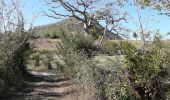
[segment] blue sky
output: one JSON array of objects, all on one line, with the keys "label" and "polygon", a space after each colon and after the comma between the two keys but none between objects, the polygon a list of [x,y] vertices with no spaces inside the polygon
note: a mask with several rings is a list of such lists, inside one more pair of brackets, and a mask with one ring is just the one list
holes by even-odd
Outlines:
[{"label": "blue sky", "polygon": [[43,0],[26,0],[21,3],[24,5],[24,10],[23,10],[25,17],[28,22],[26,23],[28,23],[32,22],[33,18],[34,16],[35,18],[34,23],[32,23],[36,26],[48,24],[56,22],[56,19],[53,19],[42,15],[45,7],[46,7],[46,6]]},{"label": "blue sky", "polygon": [[[44,0],[22,0],[22,4],[24,4],[24,13],[28,24],[29,23],[32,21],[33,17],[33,15],[36,16],[34,23],[35,26],[43,25],[53,23],[57,21],[56,19],[49,18],[45,16],[40,16],[42,15],[42,11],[46,9],[47,6],[46,5],[44,2]],[[145,10],[141,10],[142,21],[145,27],[146,21],[145,17],[149,15],[151,17],[149,17],[150,19],[148,23],[148,29],[152,31],[153,30],[160,30],[161,34],[167,34],[165,33],[170,32],[170,17],[168,17],[164,15],[158,15],[158,12],[153,10],[143,9]],[[133,30],[137,30],[138,26],[139,27],[137,23],[138,23],[136,8],[135,6],[126,6],[121,10],[126,11],[129,13],[130,17],[127,24],[123,24]],[[62,12],[65,11],[62,9],[58,9]],[[168,37],[170,36],[166,37],[164,38],[170,38]],[[106,1],[108,0],[104,0]]]}]

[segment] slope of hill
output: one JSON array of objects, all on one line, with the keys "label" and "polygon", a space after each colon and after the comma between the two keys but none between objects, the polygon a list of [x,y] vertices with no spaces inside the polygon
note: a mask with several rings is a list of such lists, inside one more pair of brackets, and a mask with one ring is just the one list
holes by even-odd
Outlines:
[{"label": "slope of hill", "polygon": [[[65,19],[60,21],[56,23],[50,24],[48,25],[38,26],[34,28],[35,33],[42,37],[43,37],[48,33],[52,34],[54,33],[58,34],[57,33],[61,32],[61,28],[64,32],[71,33],[84,33],[83,28],[83,24],[77,20],[76,20],[73,18],[67,18],[69,19]],[[120,36],[108,30],[107,29],[106,37],[110,39],[123,39]],[[93,23],[92,21],[92,25],[94,25],[94,27],[98,29],[97,33],[100,35],[104,34],[103,33],[104,27],[99,24],[98,23],[94,21]]]}]

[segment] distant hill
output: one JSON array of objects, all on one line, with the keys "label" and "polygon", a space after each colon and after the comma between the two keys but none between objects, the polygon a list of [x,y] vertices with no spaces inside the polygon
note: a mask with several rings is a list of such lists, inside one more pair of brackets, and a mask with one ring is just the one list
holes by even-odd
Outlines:
[{"label": "distant hill", "polygon": [[[61,28],[64,32],[71,33],[75,33],[79,32],[80,33],[84,33],[83,28],[83,24],[77,20],[76,20],[73,18],[67,18],[69,19],[65,19],[60,21],[56,23],[45,25],[35,27],[34,30],[37,35],[41,37],[43,37],[47,35],[49,34],[47,33],[51,34],[55,33],[56,34],[57,32],[61,32]],[[110,39],[123,39],[120,36],[108,30],[107,29],[106,37]],[[95,27],[95,28],[99,29],[97,33],[99,33],[101,36],[103,33],[104,27],[99,24],[96,22],[92,22],[92,23]]]}]

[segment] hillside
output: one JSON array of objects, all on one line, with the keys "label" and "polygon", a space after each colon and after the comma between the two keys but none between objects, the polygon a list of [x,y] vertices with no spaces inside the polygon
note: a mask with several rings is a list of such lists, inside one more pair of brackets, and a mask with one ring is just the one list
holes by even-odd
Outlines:
[{"label": "hillside", "polygon": [[[55,33],[56,34],[60,32],[61,32],[61,28],[64,32],[71,33],[84,33],[83,28],[83,24],[77,20],[76,20],[72,18],[68,18],[70,19],[65,19],[60,21],[56,23],[46,25],[40,26],[35,27],[34,29],[35,33],[41,37],[49,37],[45,35],[48,35],[48,33],[53,34]],[[123,38],[118,35],[108,30],[107,29],[106,37],[110,39],[120,39]],[[97,33],[99,33],[99,35],[102,35],[103,33],[104,27],[99,24],[97,23],[99,22],[92,22],[92,24],[93,24],[95,28],[99,29]]]}]

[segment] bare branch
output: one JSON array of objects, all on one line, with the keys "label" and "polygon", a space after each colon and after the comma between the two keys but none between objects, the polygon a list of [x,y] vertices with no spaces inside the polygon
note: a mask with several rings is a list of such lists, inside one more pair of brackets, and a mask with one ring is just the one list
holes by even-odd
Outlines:
[{"label": "bare branch", "polygon": [[[107,33],[109,29],[109,27],[115,28],[116,31],[116,27],[120,27],[116,25],[116,23],[120,23],[121,21],[125,21],[126,23],[126,15],[124,14],[121,18],[119,17],[121,14],[117,12],[116,13],[114,12],[112,7],[114,7],[116,3],[112,3],[108,4],[105,5],[105,7],[101,9],[95,9],[91,6],[94,6],[94,3],[101,3],[106,4],[104,3],[101,1],[103,0],[75,0],[71,1],[65,0],[52,0],[53,3],[51,8],[49,9],[47,9],[55,15],[53,16],[54,15],[45,14],[49,17],[52,17],[57,19],[61,17],[68,17],[72,17],[78,20],[84,24],[84,29],[86,33],[91,34],[90,30],[94,28],[95,27],[97,31],[96,32],[95,34],[101,34],[101,33],[101,29],[103,33],[102,34]],[[66,13],[68,14],[64,13],[58,12],[56,10],[59,6],[68,12]],[[102,25],[99,25],[99,21],[103,20],[106,24],[107,22],[108,27],[103,27]],[[104,30],[106,28],[107,31],[105,33]],[[55,4],[56,4],[56,7],[52,6]],[[95,13],[98,11],[99,10],[99,13]],[[59,16],[61,16],[60,17],[56,17]],[[117,30],[116,32],[118,32]],[[98,33],[99,31],[100,33]]]},{"label": "bare branch", "polygon": [[55,11],[51,9],[47,9],[53,13],[57,16],[68,17],[73,17],[69,15],[60,14]]}]

